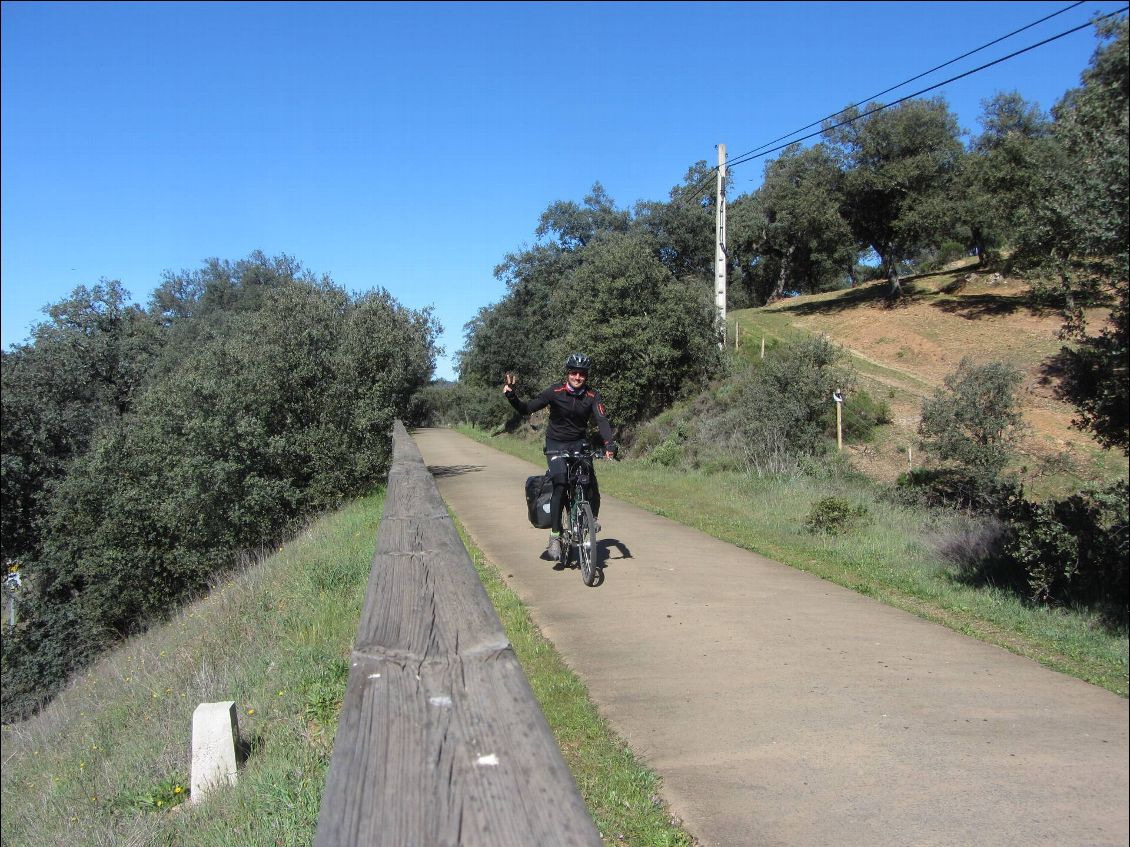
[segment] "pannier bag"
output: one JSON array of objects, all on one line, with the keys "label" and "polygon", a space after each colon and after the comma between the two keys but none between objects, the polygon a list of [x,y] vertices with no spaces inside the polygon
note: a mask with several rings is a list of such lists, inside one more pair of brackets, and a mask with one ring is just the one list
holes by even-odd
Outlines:
[{"label": "pannier bag", "polygon": [[535,527],[543,529],[548,528],[552,525],[552,519],[550,514],[553,484],[551,477],[548,472],[541,476],[531,476],[527,478],[525,485],[526,498],[530,523]]}]

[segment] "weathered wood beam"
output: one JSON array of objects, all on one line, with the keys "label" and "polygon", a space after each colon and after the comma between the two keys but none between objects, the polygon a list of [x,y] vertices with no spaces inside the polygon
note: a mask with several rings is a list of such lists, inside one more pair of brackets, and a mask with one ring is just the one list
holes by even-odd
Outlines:
[{"label": "weathered wood beam", "polygon": [[372,570],[363,607],[317,830],[316,847],[359,847],[363,845],[599,845],[601,841],[508,640],[414,442],[398,420],[394,429],[394,456]]}]

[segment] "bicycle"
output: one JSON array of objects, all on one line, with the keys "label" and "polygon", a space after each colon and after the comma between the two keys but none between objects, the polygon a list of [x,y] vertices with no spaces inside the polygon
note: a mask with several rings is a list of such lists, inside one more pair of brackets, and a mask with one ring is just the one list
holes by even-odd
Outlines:
[{"label": "bicycle", "polygon": [[562,567],[568,567],[571,559],[575,554],[584,584],[592,588],[603,582],[603,570],[597,543],[597,524],[587,497],[587,490],[593,475],[592,460],[604,457],[604,450],[591,450],[558,451],[551,455],[565,459],[567,470],[565,500],[562,506],[562,529],[558,564]]}]

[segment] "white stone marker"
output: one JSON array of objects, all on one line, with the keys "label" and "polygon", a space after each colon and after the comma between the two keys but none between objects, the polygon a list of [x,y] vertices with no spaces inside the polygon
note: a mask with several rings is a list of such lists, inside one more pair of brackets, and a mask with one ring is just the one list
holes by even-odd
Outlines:
[{"label": "white stone marker", "polygon": [[214,789],[228,785],[234,785],[237,779],[236,758],[236,741],[238,737],[238,727],[234,700],[214,703],[202,703],[195,710],[193,716],[191,784],[191,802],[200,802]]}]

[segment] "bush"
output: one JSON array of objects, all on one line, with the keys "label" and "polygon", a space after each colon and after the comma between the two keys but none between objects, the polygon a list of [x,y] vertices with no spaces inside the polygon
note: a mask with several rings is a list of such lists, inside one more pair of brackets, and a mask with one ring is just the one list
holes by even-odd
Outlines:
[{"label": "bush", "polygon": [[968,509],[986,515],[994,514],[1012,499],[1020,496],[1020,487],[1014,477],[999,479],[970,474],[960,469],[952,468],[916,468],[911,471],[901,474],[893,490],[887,493],[890,499],[899,504]]},{"label": "bush", "polygon": [[1005,561],[1024,573],[1030,598],[1035,602],[1047,605],[1081,604],[1097,609],[1109,620],[1125,624],[1127,620],[1127,601],[1130,584],[1128,577],[1128,494],[1126,481],[1101,490],[1081,492],[1062,500],[1037,503],[1022,500],[1015,503],[1009,516],[1010,538],[1004,550]]},{"label": "bush", "polygon": [[1026,590],[1031,600],[1047,605],[1055,599],[1064,597],[1066,588],[1076,570],[1079,550],[1077,538],[1057,519],[1055,504],[1021,501],[1017,506],[1009,527],[1009,539],[1003,552],[1003,562],[1013,566],[1016,576],[1023,575]]},{"label": "bush", "polygon": [[974,584],[991,584],[1014,591],[1036,604],[1051,606],[1084,606],[1098,611],[1110,625],[1127,626],[1127,600],[1130,587],[1128,576],[1128,493],[1126,481],[1101,490],[1085,491],[1057,501],[1033,502],[1017,494],[1002,505],[998,515],[1003,527],[999,542],[990,546],[981,560],[969,562],[962,570],[963,579]]},{"label": "bush", "polygon": [[969,253],[961,243],[952,240],[943,242],[937,249],[926,251],[914,260],[918,270],[922,272],[930,272],[940,269],[957,260],[965,258]]},{"label": "bush", "polygon": [[831,496],[822,499],[813,504],[805,521],[805,529],[812,534],[838,535],[852,530],[865,523],[869,516],[867,508],[863,504],[853,505],[841,497]]},{"label": "bush", "polygon": [[[931,544],[943,558],[957,566],[959,574],[967,581],[970,574],[985,568],[987,563],[999,560],[1007,529],[1006,524],[996,518],[957,513],[940,532],[928,536]],[[993,584],[998,584],[1000,580],[992,579]]]},{"label": "bush", "polygon": [[748,472],[760,475],[796,474],[800,457],[823,454],[827,447],[827,420],[834,390],[848,391],[854,382],[852,373],[839,365],[845,357],[842,349],[822,336],[782,346],[762,364],[736,375],[734,389],[719,414],[702,424],[700,437],[729,455]]},{"label": "bush", "polygon": [[671,433],[663,442],[648,453],[647,460],[652,463],[669,467],[679,465],[683,458],[684,451],[683,444],[685,440],[680,428]]},{"label": "bush", "polygon": [[992,487],[1011,458],[1013,448],[1022,431],[1022,420],[1015,395],[1021,381],[1021,374],[1010,366],[999,362],[977,365],[967,358],[961,361],[957,370],[946,377],[944,386],[923,402],[919,431],[926,449],[972,485],[974,495],[979,495]]}]

